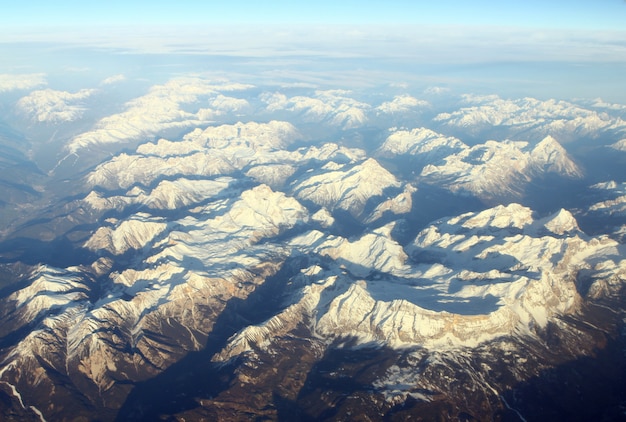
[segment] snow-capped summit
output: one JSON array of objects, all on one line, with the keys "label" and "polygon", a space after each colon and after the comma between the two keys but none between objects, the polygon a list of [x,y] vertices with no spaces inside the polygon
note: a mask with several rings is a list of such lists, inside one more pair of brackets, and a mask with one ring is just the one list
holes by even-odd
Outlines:
[{"label": "snow-capped summit", "polygon": [[553,233],[558,235],[562,235],[570,233],[575,233],[581,231],[576,220],[572,214],[568,210],[562,209],[553,215],[546,218],[547,221],[544,225],[546,229]]},{"label": "snow-capped summit", "polygon": [[182,177],[171,181],[167,180],[160,181],[157,186],[152,189],[144,189],[137,186],[129,190],[123,195],[109,195],[92,190],[83,200],[94,210],[122,210],[131,205],[141,205],[153,209],[163,209],[174,210],[184,208],[194,204],[201,203],[209,198],[216,197],[227,191],[231,184],[234,184],[234,179],[229,177],[219,177],[215,179],[199,180],[190,179]]},{"label": "snow-capped summit", "polygon": [[408,154],[419,158],[425,162],[435,162],[439,159],[458,152],[468,147],[456,137],[445,136],[432,130],[423,127],[410,130],[398,130],[389,135],[379,149],[379,153],[386,156],[392,156]]},{"label": "snow-capped summit", "polygon": [[391,223],[370,232],[353,241],[337,236],[325,236],[322,232],[316,231],[310,232],[296,238],[292,241],[291,245],[308,254],[313,253],[331,258],[357,277],[365,277],[375,271],[392,274],[402,274],[409,269],[405,264],[407,257],[402,248],[391,236],[391,232],[396,223]]},{"label": "snow-capped summit", "polygon": [[305,174],[303,178],[295,182],[292,188],[295,196],[300,199],[309,201],[329,209],[339,209],[347,211],[357,217],[361,215],[367,202],[371,199],[382,195],[389,189],[399,188],[401,184],[391,173],[384,168],[373,158],[368,159],[356,165],[348,164],[342,165],[335,163],[332,168],[326,166],[311,175]]},{"label": "snow-capped summit", "polygon": [[626,153],[626,139],[622,139],[612,144],[611,147],[612,148],[619,151],[625,151]]},{"label": "snow-capped summit", "polygon": [[103,226],[98,229],[85,244],[85,248],[96,251],[108,251],[116,256],[124,253],[130,249],[140,249],[144,247],[158,235],[166,229],[167,223],[161,218],[153,218],[148,215],[143,213],[139,213],[111,227],[107,226]]},{"label": "snow-capped summit", "polygon": [[531,165],[536,168],[539,173],[552,173],[568,177],[579,178],[582,176],[582,171],[573,161],[569,156],[566,150],[562,147],[558,141],[551,136],[547,136],[534,147],[530,153],[530,157]]},{"label": "snow-capped summit", "polygon": [[501,205],[476,213],[467,213],[457,217],[451,218],[447,223],[455,225],[460,224],[463,228],[480,230],[491,229],[521,229],[533,223],[532,210],[517,203],[512,203],[506,206]]},{"label": "snow-capped summit", "polygon": [[[98,186],[108,189],[125,189],[137,184],[149,186],[157,180],[167,177],[202,176],[206,177],[230,174],[253,163],[268,161],[274,163],[283,159],[290,161],[290,154],[282,154],[281,150],[299,136],[297,130],[289,123],[274,121],[261,124],[253,122],[230,125],[211,126],[203,130],[196,129],[185,135],[181,141],[175,142],[161,139],[156,143],[149,142],[139,145],[134,154],[122,153],[101,164],[87,176],[87,183],[92,186]],[[273,154],[279,154],[280,158],[275,158]]]},{"label": "snow-capped summit", "polygon": [[406,95],[399,95],[395,96],[393,100],[385,102],[378,106],[376,110],[381,113],[385,113],[389,114],[400,113],[406,112],[412,109],[420,107],[428,107],[429,105],[428,101],[420,100],[410,95],[404,94]]}]

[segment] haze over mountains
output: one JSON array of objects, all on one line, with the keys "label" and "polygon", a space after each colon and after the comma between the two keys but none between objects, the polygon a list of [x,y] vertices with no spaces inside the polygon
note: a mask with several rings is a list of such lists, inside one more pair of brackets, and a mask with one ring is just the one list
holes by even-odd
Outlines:
[{"label": "haze over mountains", "polygon": [[626,181],[625,106],[602,101],[519,98],[453,92],[441,86],[416,89],[402,84],[356,88],[298,83],[273,84],[174,72],[153,82],[112,73],[97,84],[64,90],[39,73],[1,76],[0,181],[2,187],[0,241],[0,412],[6,420],[151,420],[170,417],[188,420],[280,420],[437,418],[463,420],[619,420],[626,406],[624,315],[626,272],[624,185]]}]

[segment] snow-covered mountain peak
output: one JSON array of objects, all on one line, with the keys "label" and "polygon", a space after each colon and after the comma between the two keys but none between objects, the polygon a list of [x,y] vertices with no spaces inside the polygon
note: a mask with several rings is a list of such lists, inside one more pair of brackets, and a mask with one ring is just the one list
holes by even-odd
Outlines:
[{"label": "snow-covered mountain peak", "polygon": [[90,192],[83,201],[96,210],[122,210],[131,205],[142,205],[152,209],[164,209],[173,210],[183,208],[221,194],[228,191],[229,186],[235,181],[229,177],[219,177],[215,179],[199,180],[180,178],[171,181],[163,179],[153,190],[145,189],[136,186],[127,191],[125,195],[115,195],[109,196],[104,193]]},{"label": "snow-covered mountain peak", "polygon": [[131,249],[140,250],[166,229],[167,223],[161,218],[153,217],[144,213],[139,213],[111,226],[102,226],[91,236],[84,246],[88,249],[95,251],[108,251],[114,255],[120,255]]},{"label": "snow-covered mountain peak", "polygon": [[452,112],[444,112],[435,117],[435,121],[441,122],[449,126],[460,128],[476,136],[486,130],[491,130],[495,127],[506,130],[507,136],[511,137],[526,136],[530,133],[534,137],[541,137],[551,134],[557,134],[560,140],[567,141],[574,139],[582,135],[597,137],[599,133],[616,129],[623,130],[625,125],[623,120],[564,101],[550,100],[543,101],[532,98],[512,99],[503,99],[497,96],[464,96],[466,106]]},{"label": "snow-covered mountain peak", "polygon": [[534,147],[530,154],[530,158],[533,165],[542,171],[548,173],[553,173],[570,177],[582,177],[582,171],[572,160],[567,152],[556,139],[551,136],[547,136]]},{"label": "snow-covered mountain peak", "polygon": [[204,145],[209,148],[222,149],[233,147],[248,147],[254,149],[280,149],[284,148],[300,136],[297,130],[292,124],[282,121],[271,121],[267,123],[258,123],[254,122],[240,123],[232,125],[210,126],[198,133],[197,130],[185,138]]},{"label": "snow-covered mountain peak", "polygon": [[320,224],[323,228],[327,228],[333,225],[335,221],[330,212],[326,208],[322,207],[316,212],[311,216],[311,220]]},{"label": "snow-covered mountain peak", "polygon": [[469,213],[449,220],[449,224],[455,225],[459,224],[463,227],[470,229],[485,229],[491,227],[499,229],[510,228],[522,229],[527,226],[533,223],[532,210],[517,203],[512,203],[508,205],[499,205],[493,208],[477,213]]},{"label": "snow-covered mountain peak", "polygon": [[[218,201],[199,208],[195,215],[186,217],[180,220],[181,230],[177,235],[183,242],[174,242],[183,254],[187,243],[191,242],[200,244],[208,242],[219,248],[220,242],[232,242],[236,250],[246,245],[251,245],[268,236],[276,236],[284,230],[309,221],[309,212],[297,200],[282,193],[274,191],[267,185],[258,185],[241,193],[239,198],[235,201],[230,200]],[[211,253],[217,253],[217,249]]]},{"label": "snow-covered mountain peak", "polygon": [[613,180],[605,182],[597,183],[590,187],[595,191],[593,195],[595,203],[589,207],[586,214],[587,218],[591,217],[596,220],[607,221],[614,221],[611,233],[612,237],[622,241],[626,240],[626,225],[623,219],[626,215],[626,182],[618,182]]},{"label": "snow-covered mountain peak", "polygon": [[385,102],[378,106],[376,110],[381,113],[386,113],[390,114],[406,112],[414,108],[421,107],[421,108],[430,106],[430,104],[426,101],[418,99],[407,94],[395,96],[393,100]]},{"label": "snow-covered mountain peak", "polygon": [[17,102],[16,106],[21,112],[30,116],[34,122],[44,123],[63,123],[77,120],[83,115],[86,110],[83,102],[96,93],[96,89],[83,89],[75,93],[63,91],[58,91],[47,88],[48,89],[34,91],[22,98]]},{"label": "snow-covered mountain peak", "polygon": [[367,158],[367,154],[362,149],[354,148],[348,148],[344,146],[341,146],[336,143],[331,143],[327,142],[320,146],[312,146],[301,149],[297,152],[302,154],[301,159],[303,161],[308,161],[312,160],[321,161],[326,161],[330,160],[342,163],[354,163],[363,161]]},{"label": "snow-covered mountain peak", "polygon": [[551,216],[547,217],[544,227],[553,233],[559,235],[563,235],[581,231],[576,220],[572,214],[568,210],[562,209]]},{"label": "snow-covered mountain peak", "polygon": [[395,223],[391,223],[367,234],[352,242],[339,237],[330,238],[315,248],[314,252],[327,256],[343,264],[355,277],[365,277],[375,271],[391,274],[403,274],[408,268],[405,264],[407,256],[400,245],[390,237]]},{"label": "snow-covered mountain peak", "polygon": [[137,183],[148,186],[163,176],[209,176],[229,174],[254,162],[266,160],[271,162],[280,161],[291,161],[289,156],[276,159],[272,157],[273,153],[280,154],[282,149],[300,136],[294,126],[286,122],[272,121],[268,123],[239,123],[232,125],[210,126],[203,130],[196,129],[186,135],[182,141],[174,142],[161,139],[156,143],[147,142],[139,146],[134,154],[122,153],[108,161],[101,164],[86,177],[90,186],[99,186],[110,189],[127,188]]},{"label": "snow-covered mountain peak", "polygon": [[609,180],[611,181],[597,183],[591,186],[592,189],[603,190],[614,190],[618,189],[618,183],[614,180]]},{"label": "snow-covered mountain peak", "polygon": [[321,169],[324,171],[336,171],[341,169],[345,167],[345,164],[343,164],[337,163],[333,161],[329,161],[323,165]]},{"label": "snow-covered mountain peak", "polygon": [[19,316],[25,323],[29,323],[37,319],[41,312],[53,308],[62,309],[67,306],[71,306],[74,302],[79,303],[87,298],[90,287],[91,280],[77,268],[60,269],[44,265],[39,265],[31,272],[29,285],[8,296],[8,300],[13,301],[16,308],[22,308]]},{"label": "snow-covered mountain peak", "polygon": [[413,208],[413,200],[412,195],[418,190],[410,184],[406,184],[403,191],[394,197],[391,197],[382,202],[378,205],[376,207],[364,221],[367,223],[371,223],[381,218],[389,213],[397,215],[410,213]]},{"label": "snow-covered mountain peak", "polygon": [[569,156],[565,149],[553,137],[547,137],[534,147],[526,141],[505,141],[499,142],[492,140],[463,149],[446,157],[440,162],[426,165],[421,172],[420,178],[428,183],[448,186],[450,190],[457,192],[467,191],[481,198],[490,199],[494,197],[502,197],[509,200],[518,198],[523,192],[525,185],[535,178],[540,178],[550,173],[565,178],[582,178],[582,172]]},{"label": "snow-covered mountain peak", "polygon": [[381,166],[377,160],[373,158],[368,158],[360,164],[360,170],[370,173],[374,173],[370,176],[374,177],[378,174],[382,174],[389,175],[391,174]]},{"label": "snow-covered mountain peak", "polygon": [[410,130],[398,130],[389,135],[379,149],[379,153],[386,155],[399,155],[408,154],[416,156],[429,154],[429,160],[433,161],[444,156],[452,154],[468,147],[455,137],[446,136],[426,128],[422,127]]},{"label": "snow-covered mountain peak", "polygon": [[559,142],[552,136],[548,135],[545,137],[538,143],[537,144],[535,148],[538,149],[563,149]]},{"label": "snow-covered mountain peak", "polygon": [[151,186],[155,181],[166,177],[201,176],[205,177],[231,174],[235,169],[233,163],[221,153],[207,154],[204,150],[187,155],[176,155],[165,157],[136,154],[121,154],[97,166],[92,172],[87,175],[86,181],[88,185],[93,187],[98,186],[102,188],[113,190],[120,189],[127,189],[135,185]]},{"label": "snow-covered mountain peak", "polygon": [[618,151],[622,151],[626,152],[626,139],[622,139],[616,142],[611,145],[611,148],[618,150]]},{"label": "snow-covered mountain peak", "polygon": [[[127,102],[123,110],[118,113],[107,116],[99,120],[92,129],[76,136],[65,146],[69,154],[77,154],[82,149],[96,145],[132,142],[171,129],[187,128],[209,123],[217,116],[237,110],[242,105],[242,100],[232,98],[227,100],[218,92],[228,90],[244,90],[250,88],[250,85],[220,83],[196,77],[181,77],[172,79],[161,85],[155,85],[144,95]],[[208,100],[210,107],[202,107]]]},{"label": "snow-covered mountain peak", "polygon": [[272,225],[277,227],[286,226],[292,226],[300,222],[306,222],[308,219],[308,211],[299,203],[293,198],[287,196],[281,192],[276,192],[266,185],[260,185],[246,191],[241,194],[241,200],[234,205],[229,213],[228,219],[242,226],[247,226],[253,228],[259,226],[258,221],[259,218],[263,219]]},{"label": "snow-covered mountain peak", "polygon": [[141,155],[147,156],[151,156],[151,155],[165,158],[167,157],[183,155],[190,155],[194,153],[201,152],[203,149],[202,145],[187,139],[180,141],[172,141],[161,138],[155,143],[151,142],[143,143],[137,147],[136,152]]},{"label": "snow-covered mountain peak", "polygon": [[325,167],[300,181],[296,181],[293,187],[293,191],[296,197],[313,202],[330,210],[338,208],[349,212],[356,216],[361,214],[365,205],[370,198],[382,195],[387,188],[399,188],[401,184],[396,177],[379,164],[375,159],[370,158],[356,165],[341,165],[331,164],[329,168]]}]

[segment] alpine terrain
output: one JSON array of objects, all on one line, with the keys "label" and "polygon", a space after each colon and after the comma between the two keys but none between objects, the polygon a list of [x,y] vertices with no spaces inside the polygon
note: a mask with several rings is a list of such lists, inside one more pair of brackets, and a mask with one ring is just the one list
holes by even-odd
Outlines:
[{"label": "alpine terrain", "polygon": [[28,421],[241,420],[488,420],[511,421],[626,420],[626,123],[623,105],[412,90],[403,86],[351,89],[293,84],[254,83],[193,74],[167,76],[156,82],[113,75],[100,84],[69,88],[26,74],[12,76],[25,82],[0,91],[3,116],[0,127],[0,419]]}]

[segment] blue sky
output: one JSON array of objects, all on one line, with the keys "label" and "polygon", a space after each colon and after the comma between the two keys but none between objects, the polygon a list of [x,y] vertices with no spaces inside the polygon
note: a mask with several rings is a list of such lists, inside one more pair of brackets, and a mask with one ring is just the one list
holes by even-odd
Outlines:
[{"label": "blue sky", "polygon": [[[267,79],[327,80],[332,70],[338,87],[360,79],[366,83],[403,78],[425,83],[467,86],[489,92],[503,92],[512,87],[526,95],[552,96],[563,98],[600,96],[626,101],[617,86],[622,86],[626,65],[626,0],[520,0],[516,1],[466,0],[402,0],[370,1],[364,0],[272,1],[250,0],[201,1],[187,0],[104,0],[23,0],[4,3],[0,12],[0,73],[41,72],[69,68],[108,69],[137,59],[140,67],[143,53],[155,53],[170,60],[163,66],[189,69],[185,62],[201,63],[200,69],[212,68],[208,57],[228,57],[241,65],[228,70],[257,76],[261,67]],[[109,72],[127,73],[126,67]],[[97,56],[109,52],[111,56]]]},{"label": "blue sky", "polygon": [[260,23],[288,24],[293,23],[333,23],[360,24],[381,23],[498,26],[511,26],[531,28],[562,28],[610,30],[626,30],[626,0],[526,0],[522,1],[464,0],[439,0],[435,1],[401,0],[374,1],[358,0],[327,0],[309,1],[279,0],[269,1],[247,0],[209,1],[181,0],[177,1],[149,0],[111,0],[107,1],[71,0],[23,0],[3,3],[0,24],[4,30],[13,30],[17,27],[85,25],[114,25],[143,24],[148,25]]}]

